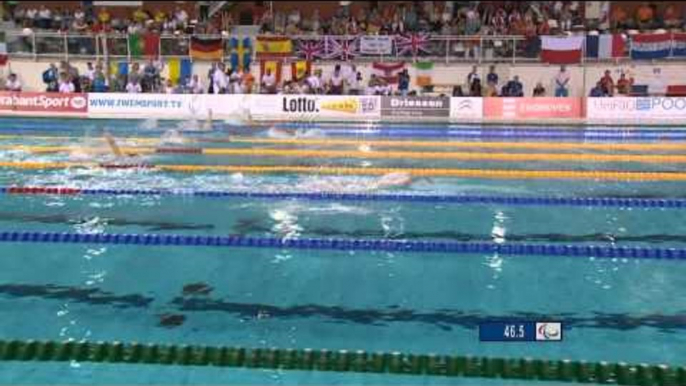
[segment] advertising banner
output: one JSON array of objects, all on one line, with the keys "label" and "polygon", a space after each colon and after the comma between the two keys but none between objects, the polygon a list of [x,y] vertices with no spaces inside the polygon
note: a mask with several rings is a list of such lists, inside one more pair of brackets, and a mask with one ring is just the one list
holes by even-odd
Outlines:
[{"label": "advertising banner", "polygon": [[282,119],[293,120],[326,119],[361,120],[376,119],[380,118],[380,96],[341,96],[307,95],[254,95],[251,99],[250,113],[257,119]]},{"label": "advertising banner", "polygon": [[389,55],[392,53],[393,37],[387,35],[385,36],[362,36],[360,39],[360,54],[377,55]]},{"label": "advertising banner", "polygon": [[0,114],[42,115],[85,115],[88,110],[88,103],[87,94],[68,94],[35,92],[0,92]]},{"label": "advertising banner", "polygon": [[586,98],[587,119],[592,120],[613,120],[617,121],[634,120],[659,120],[663,121],[680,120],[686,119],[686,97],[618,97],[614,98]]},{"label": "advertising banner", "polygon": [[381,117],[449,117],[451,110],[451,99],[447,97],[402,97],[390,96],[381,98]]},{"label": "advertising banner", "polygon": [[458,120],[462,119],[469,120],[478,120],[483,118],[483,98],[475,97],[452,97],[450,100],[450,118]]},{"label": "advertising banner", "polygon": [[166,94],[153,94],[105,93],[89,93],[88,116],[99,117],[120,117],[174,119],[188,119],[194,117],[200,117],[204,110],[202,104],[204,99],[202,95]]},{"label": "advertising banner", "polygon": [[580,98],[529,97],[521,97],[519,98],[484,98],[484,118],[515,119],[550,118],[583,118],[582,99]]}]

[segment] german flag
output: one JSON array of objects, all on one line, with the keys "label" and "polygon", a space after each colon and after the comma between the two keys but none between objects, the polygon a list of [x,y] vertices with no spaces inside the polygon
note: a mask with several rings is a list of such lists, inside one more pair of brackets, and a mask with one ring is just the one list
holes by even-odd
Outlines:
[{"label": "german flag", "polygon": [[202,38],[193,36],[191,39],[190,54],[191,58],[195,60],[221,60],[224,55],[224,50],[222,38]]}]

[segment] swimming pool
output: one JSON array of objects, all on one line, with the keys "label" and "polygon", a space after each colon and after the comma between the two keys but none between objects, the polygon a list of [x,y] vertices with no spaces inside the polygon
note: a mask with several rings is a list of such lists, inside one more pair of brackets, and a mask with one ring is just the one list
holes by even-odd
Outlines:
[{"label": "swimming pool", "polygon": [[[1,191],[0,231],[201,236],[288,240],[348,240],[409,243],[420,249],[409,251],[378,248],[300,248],[295,244],[246,245],[227,248],[202,245],[116,245],[109,243],[0,242],[0,328],[2,339],[146,342],[254,347],[313,348],[509,357],[679,364],[686,355],[686,300],[679,295],[686,284],[684,260],[636,258],[619,252],[614,258],[584,254],[583,246],[662,248],[686,248],[684,177],[682,170],[686,131],[676,129],[536,128],[394,125],[309,125],[294,134],[290,123],[278,129],[217,126],[212,132],[196,131],[196,122],[2,119],[0,123],[0,186],[71,188],[65,195],[18,189]],[[58,378],[71,383],[219,383],[452,384],[470,381],[440,377],[132,365],[108,365],[80,362],[40,364],[5,362],[1,383],[42,383]],[[563,320],[566,329],[563,343],[479,343],[478,324],[494,319]],[[574,255],[503,253],[503,248],[453,253],[436,251],[436,243],[578,247]],[[87,153],[87,149],[101,149],[103,128],[119,138],[120,145],[141,155],[130,163],[144,167],[114,168],[107,155]],[[384,172],[409,171],[417,175],[410,186],[376,188],[375,183]],[[183,165],[161,171],[149,165]],[[185,140],[169,135],[168,129],[178,129]],[[221,171],[206,167],[232,166]],[[158,140],[167,131],[167,143]]]}]

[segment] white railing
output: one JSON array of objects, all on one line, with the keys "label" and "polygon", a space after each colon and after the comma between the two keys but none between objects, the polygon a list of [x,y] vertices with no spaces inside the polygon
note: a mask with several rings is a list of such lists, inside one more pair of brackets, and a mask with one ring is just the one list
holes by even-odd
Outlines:
[{"label": "white railing", "polygon": [[[391,54],[361,54],[358,49],[354,57],[357,61],[406,61],[427,60],[449,63],[461,62],[492,63],[506,63],[539,62],[540,45],[536,39],[528,39],[522,36],[463,36],[429,35],[424,46],[428,51],[410,52],[403,53],[394,45]],[[126,34],[82,34],[51,32],[35,32],[26,34],[19,30],[10,30],[5,33],[9,57],[48,58],[57,58],[65,61],[74,58],[87,58],[133,59],[129,46],[130,36]],[[190,57],[190,35],[170,35],[161,35],[158,50],[161,58]],[[359,37],[302,35],[292,37],[294,53],[285,60],[299,57],[297,50],[299,42],[354,39]],[[231,36],[215,35],[224,41],[224,51],[225,59],[229,59],[231,52],[230,44]],[[630,36],[624,57],[608,59],[613,60],[629,59]],[[321,60],[340,60],[325,54]],[[669,59],[686,59],[682,57],[675,57],[670,55]],[[582,59],[594,62],[599,59]],[[253,49],[253,63],[255,54]]]}]

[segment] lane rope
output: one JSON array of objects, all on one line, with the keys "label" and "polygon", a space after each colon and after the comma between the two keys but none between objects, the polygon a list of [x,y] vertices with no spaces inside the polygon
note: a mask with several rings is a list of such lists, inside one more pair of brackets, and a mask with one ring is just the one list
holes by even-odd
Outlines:
[{"label": "lane rope", "polygon": [[[598,154],[562,154],[540,153],[488,153],[466,152],[419,152],[397,151],[358,151],[324,150],[261,149],[251,149],[241,148],[237,149],[221,148],[156,148],[134,147],[121,147],[121,152],[145,154],[190,154],[224,156],[275,157],[308,158],[351,158],[374,159],[417,159],[424,160],[428,159],[474,161],[516,161],[569,162],[591,162],[600,163],[604,162],[627,163],[686,163],[686,155],[652,155]],[[19,150],[35,153],[46,153],[67,152],[75,149],[67,146],[8,146],[0,149]]]},{"label": "lane rope", "polygon": [[[258,166],[236,165],[180,165],[162,164],[158,165],[140,164],[111,164],[111,168],[140,168],[164,171],[193,173],[202,172],[259,173],[296,173],[346,175],[383,175],[391,173],[407,173],[413,176],[512,179],[556,179],[636,181],[686,181],[686,173],[680,172],[640,172],[618,171],[526,170],[485,169],[399,168],[359,168],[316,166]],[[9,168],[34,170],[78,168],[108,167],[108,164],[101,164],[81,162],[0,162],[0,167]]]},{"label": "lane rope", "polygon": [[359,350],[256,348],[192,345],[170,345],[112,342],[38,341],[0,340],[0,361],[44,362],[48,361],[65,362],[85,362],[119,364],[148,364],[174,366],[207,366],[310,371],[325,371],[426,376],[468,377],[571,382],[582,383],[657,386],[686,385],[686,367],[678,366],[579,361],[523,358],[505,358],[473,356],[424,354],[393,352],[370,352]]},{"label": "lane rope", "polygon": [[[327,146],[347,145],[356,147],[363,146],[386,147],[431,148],[477,148],[498,149],[502,148],[523,149],[551,149],[568,150],[587,149],[609,151],[627,150],[632,151],[653,151],[686,150],[686,143],[585,143],[535,142],[488,142],[466,141],[422,141],[400,140],[379,140],[320,138],[301,138],[285,139],[263,138],[247,138],[234,136],[227,138],[212,138],[184,137],[188,142],[197,143],[217,142],[222,143],[240,143],[310,145]],[[59,136],[38,136],[0,135],[0,139],[15,139],[66,140],[79,140],[84,139],[79,137]],[[158,138],[132,137],[124,137],[119,140],[137,142],[143,144],[157,144],[163,141]],[[104,142],[103,138],[90,138],[89,140]],[[2,146],[6,149],[10,147]]]},{"label": "lane rope", "polygon": [[256,248],[313,250],[351,251],[411,252],[457,254],[494,254],[518,256],[549,256],[645,259],[686,260],[686,248],[655,248],[651,247],[541,244],[514,243],[510,244],[474,242],[424,241],[409,241],[374,239],[301,238],[300,239],[264,237],[184,235],[174,234],[124,234],[49,232],[23,231],[0,231],[0,242],[88,244],[160,246],[209,247]]},{"label": "lane rope", "polygon": [[493,204],[534,206],[572,206],[595,207],[627,207],[650,208],[686,208],[686,199],[674,198],[655,199],[651,198],[627,197],[547,197],[501,196],[454,195],[396,194],[337,193],[333,192],[239,192],[208,190],[160,189],[87,189],[65,187],[43,186],[10,186],[0,188],[0,194],[25,195],[99,195],[122,196],[136,195],[155,196],[188,196],[218,198],[290,199],[324,200],[329,201],[383,201],[429,203],[472,204]]}]

